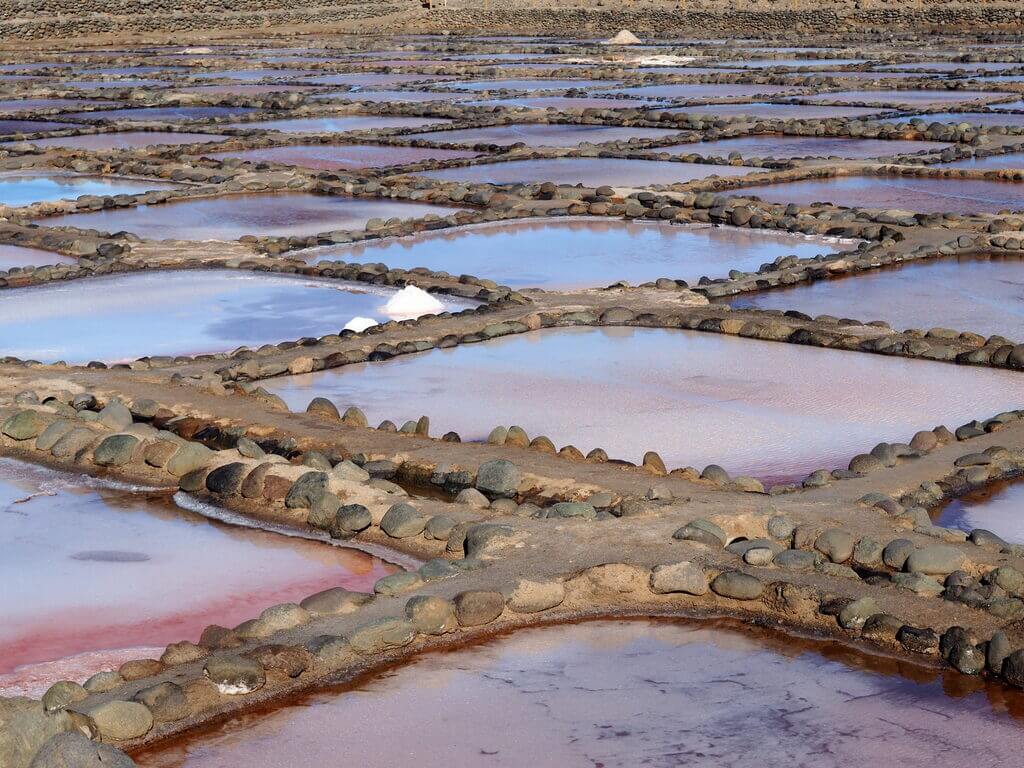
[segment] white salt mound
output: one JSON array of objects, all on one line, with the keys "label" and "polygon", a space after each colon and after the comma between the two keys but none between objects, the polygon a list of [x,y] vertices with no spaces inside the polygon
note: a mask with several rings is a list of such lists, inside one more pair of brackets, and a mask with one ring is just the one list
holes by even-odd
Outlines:
[{"label": "white salt mound", "polygon": [[357,316],[352,319],[344,326],[343,330],[349,330],[357,332],[361,332],[378,324],[375,320],[369,318]]},{"label": "white salt mound", "polygon": [[391,318],[399,320],[416,318],[424,314],[442,312],[445,306],[425,291],[415,286],[407,286],[394,295],[384,306],[383,312]]},{"label": "white salt mound", "polygon": [[619,32],[612,38],[602,41],[603,44],[610,45],[634,45],[641,44],[642,41],[630,31],[624,29]]}]

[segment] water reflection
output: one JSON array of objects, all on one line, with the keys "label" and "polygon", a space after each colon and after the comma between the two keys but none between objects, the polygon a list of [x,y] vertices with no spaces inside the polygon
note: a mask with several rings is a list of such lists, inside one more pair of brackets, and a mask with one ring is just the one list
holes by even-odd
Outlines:
[{"label": "water reflection", "polygon": [[552,182],[559,184],[581,184],[592,187],[604,185],[617,186],[642,186],[656,184],[683,183],[712,176],[728,177],[741,176],[761,171],[756,167],[688,163],[669,161],[620,159],[616,158],[560,158],[493,163],[420,172],[415,175],[442,180],[500,184]]},{"label": "water reflection", "polygon": [[141,768],[313,767],[332,764],[340,750],[350,763],[425,768],[459,765],[580,767],[607,766],[748,766],[754,758],[764,764],[837,768],[873,762],[919,768],[994,767],[1012,762],[1024,744],[1019,722],[1022,706],[1020,695],[975,681],[958,690],[952,676],[879,657],[861,655],[838,643],[807,640],[745,629],[732,622],[602,621],[568,626],[528,630],[450,654],[424,654],[407,665],[349,687],[311,695],[276,711],[237,717],[204,733],[135,756]]},{"label": "water reflection", "polygon": [[0,173],[0,204],[17,207],[39,202],[76,198],[82,195],[110,196],[124,194],[136,194],[154,190],[172,189],[178,185],[152,180],[80,175],[50,171],[24,171]]},{"label": "water reflection", "polygon": [[0,692],[35,691],[70,674],[83,678],[110,661],[111,651],[198,638],[203,627],[214,622],[231,626],[258,614],[261,609],[280,602],[293,601],[334,585],[369,592],[375,580],[398,569],[364,552],[253,529],[230,526],[173,506],[167,493],[143,493],[104,487],[85,478],[0,459],[0,576],[5,586],[0,595]]},{"label": "water reflection", "polygon": [[[349,283],[227,270],[169,271],[98,277],[9,291],[0,307],[0,354],[47,361],[61,360],[81,364],[92,360],[119,361],[146,355],[178,355],[229,351],[240,345],[254,346],[337,332],[356,316],[384,321],[390,318],[383,307],[396,290]],[[462,309],[468,302],[443,300],[446,309]]]},{"label": "water reflection", "polygon": [[620,279],[638,283],[665,277],[695,281],[703,275],[720,276],[732,269],[751,270],[786,254],[809,257],[843,248],[823,238],[810,238],[770,232],[729,227],[680,226],[663,224],[575,218],[550,221],[523,221],[484,224],[359,245],[319,248],[310,252],[310,261],[329,259],[387,264],[391,268],[427,267],[455,274],[485,275],[508,286],[565,289],[606,286]]},{"label": "water reflection", "polygon": [[385,199],[361,199],[316,194],[279,192],[248,194],[176,201],[160,204],[39,218],[38,223],[48,226],[66,226],[114,232],[125,230],[147,239],[235,240],[246,235],[291,236],[309,235],[335,229],[362,229],[371,218],[418,218],[431,214],[445,216],[460,210],[455,207]]},{"label": "water reflection", "polygon": [[937,525],[959,529],[968,532],[976,528],[989,530],[1010,543],[1024,544],[1024,484],[1020,481],[1007,481],[993,484],[954,499],[932,511],[932,517]]},{"label": "water reflection", "polygon": [[360,405],[372,422],[429,416],[439,433],[452,429],[468,440],[483,440],[496,424],[520,424],[531,436],[545,434],[558,446],[570,443],[585,451],[602,446],[611,456],[638,462],[646,450],[658,450],[669,467],[718,463],[733,473],[751,474],[770,480],[793,480],[821,467],[834,468],[881,441],[905,441],[917,430],[931,428],[942,418],[952,425],[1019,406],[1024,384],[1011,372],[867,355],[685,331],[625,328],[544,330],[468,346],[398,357],[389,361],[269,380],[266,385],[299,411],[315,396],[324,396],[341,405]]},{"label": "water reflection", "polygon": [[678,133],[677,129],[643,128],[632,128],[596,125],[522,124],[512,124],[480,128],[472,128],[439,132],[414,134],[408,137],[446,143],[507,145],[521,143],[530,146],[547,146],[570,147],[582,142],[601,143],[616,141],[627,141],[634,138],[641,139],[660,138]]}]

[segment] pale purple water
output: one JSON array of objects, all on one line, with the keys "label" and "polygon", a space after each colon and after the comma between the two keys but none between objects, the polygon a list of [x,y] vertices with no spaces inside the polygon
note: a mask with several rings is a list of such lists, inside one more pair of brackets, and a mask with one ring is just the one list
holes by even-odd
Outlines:
[{"label": "pale purple water", "polygon": [[384,199],[362,199],[306,193],[281,192],[232,195],[223,197],[175,201],[161,204],[40,218],[37,223],[46,226],[68,226],[114,232],[125,230],[149,239],[234,240],[246,235],[269,235],[282,237],[313,234],[334,229],[362,229],[370,218],[418,218],[431,214],[445,216],[460,209],[448,206]]},{"label": "pale purple water", "polygon": [[220,135],[182,132],[140,131],[117,132],[31,140],[33,144],[40,147],[64,147],[91,150],[131,149],[157,145],[172,146],[225,141],[228,137]]},{"label": "pale purple water", "polygon": [[983,212],[997,212],[1005,209],[1018,210],[1024,209],[1024,194],[1020,185],[1010,182],[958,179],[865,176],[861,177],[841,177],[748,188],[743,191],[769,201],[808,205],[814,202],[830,202],[840,206],[905,210],[917,212],[953,212],[960,213]]},{"label": "pale purple water", "polygon": [[0,100],[0,112],[7,113],[15,113],[47,109],[60,109],[64,110],[89,106],[103,106],[112,105],[112,102],[97,102],[81,99],[49,98],[38,98],[34,99],[12,99]]},{"label": "pale purple water", "polygon": [[716,84],[693,83],[689,84],[656,85],[620,88],[608,92],[643,99],[688,100],[707,100],[725,98],[749,98],[761,95],[782,94],[795,90],[795,86],[783,85],[723,83]]},{"label": "pale purple water", "polygon": [[676,154],[698,153],[703,155],[726,156],[735,151],[746,157],[772,157],[781,158],[810,156],[815,157],[837,156],[842,158],[861,159],[892,155],[899,155],[941,151],[950,145],[940,142],[861,139],[773,135],[758,135],[660,148],[655,151]]},{"label": "pale purple water", "polygon": [[132,108],[76,113],[71,113],[66,116],[73,119],[85,119],[109,121],[121,120],[142,121],[172,121],[233,117],[248,114],[257,110],[248,107],[194,106],[180,106],[178,107],[158,107]]},{"label": "pale purple water", "polygon": [[228,124],[224,127],[251,130],[274,130],[289,133],[319,133],[396,128],[413,128],[445,125],[452,121],[434,118],[346,115],[348,116],[299,118]]},{"label": "pale purple water", "polygon": [[605,286],[623,279],[635,284],[664,277],[695,281],[704,275],[723,276],[731,269],[752,270],[783,255],[809,257],[850,247],[819,239],[731,227],[682,226],[589,218],[489,223],[352,246],[331,246],[310,251],[310,261],[337,259],[367,263],[381,262],[392,268],[426,267],[455,274],[482,275],[513,287],[541,287],[547,289],[570,289]]},{"label": "pale purple water", "polygon": [[153,190],[176,189],[176,184],[152,180],[83,175],[53,171],[28,171],[19,172],[0,172],[0,204],[12,206],[22,206],[37,202],[77,198],[81,195],[101,195],[135,194]]},{"label": "pale purple water", "polygon": [[364,144],[342,145],[325,145],[298,145],[216,153],[205,155],[215,159],[237,158],[249,162],[272,162],[324,170],[355,169],[408,164],[430,160],[448,160],[477,157],[478,152],[442,149]]},{"label": "pale purple water", "polygon": [[311,85],[326,86],[392,86],[405,83],[446,80],[446,76],[417,73],[344,73],[333,75],[323,75],[307,78],[303,82]]},{"label": "pale purple water", "polygon": [[256,617],[262,609],[281,602],[299,600],[322,589],[338,586],[369,592],[376,579],[399,569],[361,551],[256,529],[225,524],[174,506],[167,493],[141,493],[104,487],[86,478],[0,459],[0,573],[6,588],[0,593],[0,610],[6,619],[0,626],[0,694],[29,693],[38,697],[53,681],[68,678],[82,680],[98,670],[94,653],[198,639],[203,627],[216,621],[231,625]]},{"label": "pale purple water", "polygon": [[622,768],[626,766],[740,768],[753,764],[825,768],[872,764],[922,768],[994,768],[1013,763],[1023,746],[1020,696],[980,682],[959,688],[952,675],[857,652],[837,642],[811,641],[749,629],[731,621],[633,621],[598,622],[525,630],[451,653],[426,654],[351,687],[320,692],[273,711],[235,717],[205,732],[135,755],[140,768],[318,768],[335,764],[341,752],[349,764],[398,768],[447,768],[452,765],[515,768]]},{"label": "pale purple water", "polygon": [[917,114],[899,118],[899,121],[908,121],[916,118],[924,121],[929,124],[934,122],[959,124],[964,123],[985,126],[1024,126],[1024,114],[1006,113],[949,112],[947,113]]},{"label": "pale purple water", "polygon": [[443,87],[461,90],[478,91],[492,91],[501,89],[531,91],[578,89],[583,89],[599,86],[611,87],[617,83],[602,80],[546,79],[506,79],[502,80],[468,81],[462,80],[438,84]]},{"label": "pale purple water", "polygon": [[0,269],[9,270],[16,267],[37,266],[56,264],[74,263],[77,259],[54,252],[35,248],[5,244],[0,244]]},{"label": "pale purple water", "polygon": [[[175,270],[97,277],[7,291],[0,306],[0,354],[31,359],[83,363],[93,360],[115,362],[147,355],[179,355],[229,351],[241,345],[253,346],[339,332],[353,317],[367,317],[382,322],[392,318],[383,306],[398,291],[353,283],[231,270]],[[446,309],[456,310],[476,303],[440,298]]]},{"label": "pale purple water", "polygon": [[265,386],[283,397],[293,409],[302,410],[314,396],[326,396],[340,406],[359,405],[372,422],[429,416],[437,434],[454,429],[465,440],[482,440],[498,424],[522,426],[530,436],[547,435],[558,447],[571,443],[585,452],[601,446],[613,457],[639,462],[646,450],[658,451],[669,467],[721,464],[727,471],[777,480],[795,480],[818,468],[844,467],[853,456],[882,441],[904,441],[941,421],[954,425],[1020,406],[1024,383],[1012,372],[758,341],[689,331],[622,328],[543,330],[482,343],[304,375],[268,380]]},{"label": "pale purple water", "polygon": [[669,110],[676,113],[681,112],[698,115],[715,115],[727,117],[741,115],[747,115],[759,118],[776,119],[824,119],[846,117],[859,117],[879,113],[879,109],[871,108],[763,103],[730,104],[697,106]]},{"label": "pale purple water", "polygon": [[807,98],[819,101],[863,103],[876,103],[917,105],[932,104],[946,104],[972,102],[982,99],[991,100],[1005,97],[1010,94],[995,92],[956,90],[857,90],[823,93]]},{"label": "pale purple water", "polygon": [[519,143],[532,147],[545,146],[572,147],[582,142],[597,143],[635,139],[655,139],[678,134],[679,129],[645,128],[636,128],[596,125],[542,124],[527,124],[523,123],[479,128],[472,128],[413,134],[408,137],[445,143],[509,145]]},{"label": "pale purple water", "polygon": [[762,170],[754,167],[608,158],[563,158],[493,163],[420,172],[415,175],[442,180],[500,184],[552,182],[562,184],[592,186],[644,186],[654,184],[683,183],[712,176],[729,177],[741,176]]},{"label": "pale purple water", "polygon": [[340,91],[317,95],[310,97],[314,100],[342,99],[351,101],[374,102],[416,102],[439,101],[461,101],[471,97],[464,95],[460,98],[448,93],[407,90],[384,90],[380,91],[362,90]]},{"label": "pale purple water", "polygon": [[882,319],[898,329],[914,328],[925,329],[941,326],[988,335],[996,334],[1024,341],[1024,261],[1020,256],[991,256],[951,257],[913,262],[897,267],[864,271],[852,277],[821,281],[729,299],[734,306],[769,309],[796,310],[815,316],[825,314],[868,321]]},{"label": "pale purple water", "polygon": [[629,99],[618,99],[591,97],[572,98],[568,97],[527,97],[523,98],[500,99],[468,102],[468,106],[492,106],[523,107],[541,109],[553,108],[557,110],[610,109],[642,109],[652,106],[655,102]]},{"label": "pale purple water", "polygon": [[761,59],[736,60],[721,62],[715,62],[717,66],[728,68],[740,68],[763,69],[775,67],[800,68],[820,68],[849,66],[866,63],[861,59],[845,59],[835,58],[831,59],[821,58],[810,58],[772,59],[767,58]]},{"label": "pale purple water", "polygon": [[242,81],[249,81],[293,79],[315,74],[315,70],[281,69],[265,68],[252,70],[224,70],[205,72],[197,72],[191,75],[197,79],[232,79]]},{"label": "pale purple water", "polygon": [[28,120],[6,120],[0,119],[0,135],[20,133],[35,133],[76,128],[80,127],[78,124]]},{"label": "pale purple water", "polygon": [[1024,168],[1024,152],[1017,152],[998,155],[990,155],[983,157],[975,157],[948,163],[943,163],[941,167],[948,168],[998,169],[1019,169]]}]

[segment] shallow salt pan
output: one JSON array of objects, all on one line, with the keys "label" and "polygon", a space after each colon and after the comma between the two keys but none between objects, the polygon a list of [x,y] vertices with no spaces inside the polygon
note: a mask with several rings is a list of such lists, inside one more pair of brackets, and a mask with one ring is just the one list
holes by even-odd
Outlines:
[{"label": "shallow salt pan", "polygon": [[873,763],[917,768],[955,768],[1012,764],[1023,745],[1020,694],[987,689],[981,680],[965,684],[933,670],[859,654],[840,644],[756,633],[729,622],[605,621],[524,631],[449,654],[431,653],[353,687],[318,693],[272,712],[235,718],[204,733],[134,755],[141,768],[315,768],[334,764],[341,751],[348,763],[399,768],[445,768],[454,765],[518,768],[585,768],[619,766],[739,768],[750,764],[752,749],[763,764],[840,768]]},{"label": "shallow salt pan", "polygon": [[136,194],[154,190],[175,189],[178,185],[155,180],[80,175],[51,171],[29,171],[0,173],[0,204],[18,207],[37,202],[74,199],[82,195],[109,196],[123,194]]},{"label": "shallow salt pan", "polygon": [[292,409],[302,410],[314,396],[325,396],[341,406],[359,405],[373,423],[429,415],[436,434],[454,429],[465,440],[483,440],[495,425],[521,425],[530,436],[546,435],[559,447],[569,443],[586,452],[600,446],[612,457],[639,462],[646,450],[658,451],[669,467],[720,465],[733,474],[751,474],[771,481],[800,479],[817,468],[837,468],[881,441],[907,441],[917,430],[933,428],[941,419],[951,426],[1020,406],[1024,383],[1012,372],[851,353],[689,331],[624,328],[543,330],[468,346],[397,357],[387,361],[267,380],[267,388],[282,396]]},{"label": "shallow salt pan", "polygon": [[[74,363],[134,359],[144,355],[180,355],[229,351],[241,345],[253,346],[339,332],[352,317],[368,316],[379,322],[416,316],[430,310],[414,307],[388,311],[386,304],[398,291],[352,283],[230,270],[173,270],[90,278],[8,291],[0,305],[0,354],[47,361],[63,360]],[[458,310],[476,302],[442,299],[443,309]]]},{"label": "shallow salt pan", "polygon": [[823,238],[812,238],[732,227],[688,226],[585,218],[489,223],[352,246],[331,246],[308,251],[310,262],[328,259],[385,264],[392,268],[426,267],[451,273],[486,276],[502,284],[520,288],[571,289],[606,286],[619,280],[639,283],[665,277],[696,282],[701,276],[724,277],[730,269],[752,270],[781,256],[794,255],[804,258],[852,247]]},{"label": "shallow salt pan", "polygon": [[[232,626],[279,602],[299,600],[319,590],[336,586],[369,592],[375,580],[397,569],[366,553],[264,531],[226,525],[173,506],[167,494],[143,493],[100,487],[79,477],[0,459],[0,547],[0,576],[5,586],[0,595],[0,694],[19,690],[38,694],[57,679],[81,679],[117,661],[118,649],[159,646],[185,639],[196,641],[205,625],[215,622]],[[98,551],[110,553],[104,557],[82,557]]]},{"label": "shallow salt pan", "polygon": [[1010,543],[1024,544],[1024,517],[1020,514],[1024,503],[1024,483],[1017,480],[1000,483],[974,491],[952,500],[931,513],[935,524],[958,529],[968,532],[977,528],[988,530]]},{"label": "shallow salt pan", "polygon": [[36,221],[43,226],[64,226],[113,232],[124,230],[148,239],[236,240],[246,235],[265,235],[282,237],[310,235],[337,229],[363,229],[371,218],[419,218],[429,215],[446,216],[461,209],[449,206],[384,199],[363,199],[304,193],[279,192],[231,195],[221,197],[173,201],[156,205],[147,205],[41,218]]},{"label": "shallow salt pan", "polygon": [[1018,256],[963,256],[908,263],[898,267],[864,271],[852,277],[821,281],[737,297],[728,301],[735,307],[754,307],[764,309],[797,310],[813,316],[822,314],[868,321],[882,319],[898,329],[916,328],[925,330],[938,326],[988,335],[996,334],[1024,341],[1024,259]]}]

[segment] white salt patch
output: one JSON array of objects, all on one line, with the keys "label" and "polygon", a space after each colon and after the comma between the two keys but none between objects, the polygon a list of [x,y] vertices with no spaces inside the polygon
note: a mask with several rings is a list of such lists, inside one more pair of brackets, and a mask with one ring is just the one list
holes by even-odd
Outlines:
[{"label": "white salt patch", "polygon": [[59,680],[84,680],[99,671],[118,668],[125,661],[142,658],[157,658],[164,651],[163,647],[144,646],[123,649],[90,651],[51,661],[36,662],[20,666],[8,673],[0,674],[0,696],[25,696],[39,699],[51,685]]},{"label": "white salt patch", "polygon": [[357,332],[361,332],[378,324],[375,320],[369,318],[357,316],[351,320],[344,326],[343,330],[351,330]]},{"label": "white salt patch", "polygon": [[444,305],[425,291],[415,286],[407,286],[394,295],[383,307],[383,312],[391,318],[399,320],[416,318],[424,314],[444,312]]},{"label": "white salt patch", "polygon": [[217,683],[216,686],[219,692],[226,695],[238,695],[250,693],[255,689],[243,684],[236,685],[221,683]]},{"label": "white salt patch", "polygon": [[611,45],[636,45],[642,42],[638,37],[629,30],[623,29],[613,37],[602,41],[602,44]]},{"label": "white salt patch", "polygon": [[634,64],[645,66],[672,66],[683,65],[695,61],[695,57],[689,56],[663,55],[654,55],[641,57],[634,60]]}]

